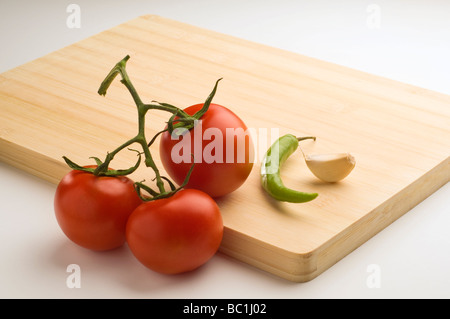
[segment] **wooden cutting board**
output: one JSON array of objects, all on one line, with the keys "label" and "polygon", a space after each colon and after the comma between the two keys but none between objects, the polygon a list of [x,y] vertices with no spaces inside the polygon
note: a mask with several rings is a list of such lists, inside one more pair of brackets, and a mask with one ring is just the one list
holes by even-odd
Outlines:
[{"label": "wooden cutting board", "polygon": [[[101,157],[136,134],[137,118],[135,106],[124,86],[117,79],[103,98],[96,93],[101,82],[114,64],[129,54],[127,70],[143,101],[157,100],[183,107],[204,101],[217,79],[223,77],[214,101],[227,107],[239,115],[256,134],[256,160],[252,173],[244,185],[232,194],[218,200],[224,218],[225,232],[221,251],[242,261],[292,281],[301,282],[313,279],[449,181],[450,175],[450,97],[444,95],[336,65],[155,16],[147,15],[135,19],[6,72],[0,75],[0,160],[55,183],[69,170],[62,159],[63,154],[81,164],[93,163],[89,156]],[[298,150],[283,167],[282,176],[287,186],[303,191],[319,193],[319,197],[311,202],[300,204],[280,203],[268,198],[259,185],[259,170],[261,158],[268,145],[263,141],[276,138],[276,129],[278,134],[315,135],[318,141],[304,141],[301,145],[305,153],[350,152],[356,159],[356,168],[344,181],[334,184],[322,183],[309,172]],[[148,137],[161,130],[169,114],[153,110],[147,119]],[[130,152],[114,159],[115,168],[124,168],[135,162],[135,154]],[[133,176],[134,180],[151,179],[149,171],[140,169]],[[158,148],[156,144],[151,150],[158,159]]]}]

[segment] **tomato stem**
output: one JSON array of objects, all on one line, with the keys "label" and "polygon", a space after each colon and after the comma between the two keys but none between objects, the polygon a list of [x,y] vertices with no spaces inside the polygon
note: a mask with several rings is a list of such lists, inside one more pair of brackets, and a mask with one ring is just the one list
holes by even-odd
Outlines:
[{"label": "tomato stem", "polygon": [[209,108],[209,107],[216,92],[218,85],[219,81],[220,81],[223,79],[221,78],[217,80],[213,89],[209,96],[208,96],[201,109],[193,115],[194,118],[198,120],[199,119],[206,113]]},{"label": "tomato stem", "polygon": [[[130,57],[128,54],[114,66],[102,82],[98,90],[98,94],[105,96],[109,87],[115,78],[120,74],[121,78],[120,82],[125,85],[132,97],[137,107],[138,119],[138,131],[136,136],[119,146],[111,152],[108,152],[103,162],[95,157],[91,157],[97,162],[97,167],[93,168],[89,167],[83,167],[73,162],[66,157],[63,157],[67,164],[73,169],[89,172],[98,176],[109,176],[128,175],[134,172],[140,164],[141,160],[141,155],[144,154],[145,162],[146,166],[152,168],[155,174],[155,179],[159,193],[145,185],[141,182],[135,183],[135,187],[140,197],[145,200],[152,200],[171,196],[186,185],[192,172],[194,164],[192,165],[182,185],[178,188],[167,178],[161,175],[154,161],[149,148],[155,140],[157,136],[166,131],[172,134],[176,128],[181,128],[189,129],[193,128],[198,119],[205,114],[208,109],[217,89],[218,83],[221,79],[217,80],[213,89],[200,110],[192,116],[188,114],[183,110],[170,104],[153,101],[149,104],[143,103],[130,79],[126,70],[126,64]],[[173,114],[168,121],[168,127],[155,135],[148,143],[145,134],[145,119],[147,112],[152,109],[165,111]],[[109,169],[109,165],[116,154],[134,143],[140,144],[143,151],[142,153],[135,150],[138,154],[138,159],[135,165],[127,169],[121,170],[115,170]],[[141,188],[147,191],[153,197],[149,198],[141,195]],[[164,185],[165,180],[170,186],[171,191],[166,191]]]},{"label": "tomato stem", "polygon": [[109,73],[103,81],[98,91],[98,94],[105,96],[108,88],[117,75],[120,74],[122,78],[121,82],[125,85],[131,94],[135,102],[138,107],[143,104],[136,90],[130,80],[126,71],[126,64],[130,57],[128,54],[127,56],[117,63]]},{"label": "tomato stem", "polygon": [[[147,145],[148,144],[145,135],[145,118],[147,111],[152,108],[144,104],[131,81],[126,70],[126,63],[130,57],[128,54],[125,58],[118,62],[106,77],[100,86],[98,93],[101,95],[106,95],[107,90],[118,73],[122,76],[121,83],[124,84],[132,96],[138,111],[138,132],[136,136],[123,144],[107,155],[104,165],[108,164],[119,151],[128,146],[134,143],[139,143],[143,150],[145,158],[145,166],[152,168],[155,174],[156,182],[158,188],[161,193],[165,193],[164,183],[159,171],[154,161],[150,151]],[[106,168],[100,168],[100,170]]]}]

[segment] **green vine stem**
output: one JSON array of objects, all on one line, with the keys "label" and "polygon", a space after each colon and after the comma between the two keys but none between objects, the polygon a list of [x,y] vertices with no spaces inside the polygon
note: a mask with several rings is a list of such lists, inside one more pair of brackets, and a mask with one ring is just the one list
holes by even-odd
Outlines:
[{"label": "green vine stem", "polygon": [[[207,111],[217,89],[218,82],[222,79],[218,79],[212,91],[206,100],[201,110],[191,116],[181,109],[170,104],[153,101],[149,104],[144,104],[132,83],[126,71],[126,63],[131,57],[128,55],[117,63],[102,82],[98,90],[98,94],[105,96],[109,87],[118,74],[121,76],[121,83],[125,85],[132,97],[137,107],[138,119],[138,132],[136,136],[116,148],[112,151],[107,153],[105,160],[103,162],[95,157],[91,157],[97,162],[97,167],[83,167],[73,162],[64,156],[63,158],[69,167],[73,169],[89,172],[98,176],[111,176],[128,175],[132,173],[139,167],[141,160],[141,155],[144,154],[145,161],[145,165],[154,171],[156,183],[159,192],[154,190],[140,182],[135,183],[136,189],[140,197],[145,200],[152,200],[171,196],[186,185],[193,170],[193,164],[187,175],[185,180],[179,188],[175,188],[172,182],[167,178],[161,175],[154,161],[149,148],[159,134],[163,132],[168,131],[172,134],[175,128],[182,127],[189,129],[193,128],[198,119]],[[152,109],[161,110],[173,113],[168,122],[168,128],[157,133],[149,143],[145,135],[145,119],[147,112]],[[109,169],[109,165],[116,154],[135,143],[141,144],[143,153],[136,150],[129,149],[138,153],[138,159],[135,165],[127,169],[121,170],[115,170]],[[151,198],[141,195],[141,188],[153,196]],[[171,190],[166,192],[164,185],[164,181],[168,182]]]}]

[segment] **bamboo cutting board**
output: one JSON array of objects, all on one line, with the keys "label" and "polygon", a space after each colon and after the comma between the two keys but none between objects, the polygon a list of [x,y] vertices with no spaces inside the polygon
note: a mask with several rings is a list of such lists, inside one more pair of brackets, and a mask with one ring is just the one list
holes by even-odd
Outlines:
[{"label": "bamboo cutting board", "polygon": [[[15,166],[55,183],[69,170],[62,159],[63,154],[81,164],[91,164],[90,155],[104,158],[105,154],[135,135],[137,131],[137,117],[134,103],[125,88],[118,80],[114,81],[105,98],[96,93],[101,82],[112,67],[128,53],[131,57],[127,65],[128,73],[145,103],[156,100],[184,107],[204,101],[218,78],[223,77],[214,101],[227,107],[239,115],[254,133],[256,158],[253,170],[245,184],[232,194],[218,200],[224,218],[225,230],[221,251],[242,261],[292,281],[301,282],[313,279],[450,180],[450,97],[444,95],[303,56],[209,31],[156,16],[149,15],[140,17],[4,73],[0,77],[0,159]],[[350,152],[356,159],[356,168],[344,181],[334,184],[321,183],[308,170],[299,151],[288,160],[281,173],[286,185],[302,191],[320,193],[314,201],[302,204],[279,203],[268,198],[259,185],[259,167],[262,156],[271,141],[279,136],[290,132],[296,136],[315,135],[318,140],[300,142],[304,153]],[[169,114],[153,110],[147,119],[147,137],[161,130]],[[115,168],[125,168],[135,161],[135,153],[125,154],[114,160]],[[134,180],[150,179],[149,170],[140,169],[132,176]],[[156,144],[151,150],[158,159],[158,148]]]}]

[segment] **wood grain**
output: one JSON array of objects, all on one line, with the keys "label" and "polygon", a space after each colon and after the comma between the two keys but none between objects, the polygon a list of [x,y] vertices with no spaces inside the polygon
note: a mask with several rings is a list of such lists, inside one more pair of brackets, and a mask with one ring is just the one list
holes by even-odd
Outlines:
[{"label": "wood grain", "polygon": [[[156,16],[149,15],[140,17],[1,74],[0,79],[0,160],[55,183],[69,170],[61,158],[64,154],[79,163],[91,164],[90,156],[102,156],[137,133],[137,112],[130,96],[120,81],[114,81],[105,98],[96,93],[101,82],[113,65],[129,53],[131,57],[126,69],[144,101],[158,100],[183,107],[204,101],[217,79],[223,77],[214,101],[229,108],[240,116],[256,133],[256,159],[253,171],[244,185],[234,193],[218,200],[224,218],[225,233],[221,251],[247,263],[292,281],[301,282],[313,279],[434,192],[450,180],[450,97],[434,92],[289,52],[236,38]],[[350,152],[356,159],[356,168],[343,182],[332,184],[321,183],[308,171],[300,153],[291,157],[283,168],[282,175],[287,186],[304,191],[319,192],[319,197],[312,202],[301,204],[280,203],[268,198],[259,185],[259,163],[267,145],[262,142],[272,129],[278,129],[279,134],[316,135],[317,142],[305,141],[301,144],[304,152]],[[148,137],[160,130],[167,119],[167,113],[153,111],[148,118]],[[117,168],[129,167],[136,155],[131,152],[119,156],[114,162]],[[132,177],[137,180],[153,178],[148,170],[140,169]],[[162,168],[156,144],[152,149],[158,166]]]}]

